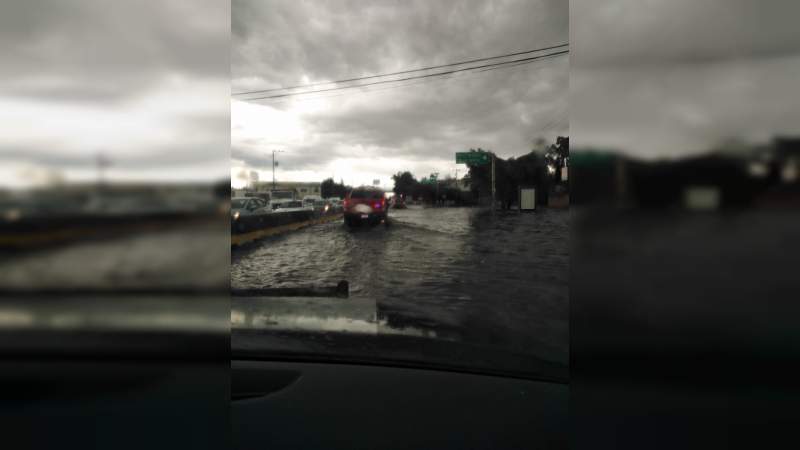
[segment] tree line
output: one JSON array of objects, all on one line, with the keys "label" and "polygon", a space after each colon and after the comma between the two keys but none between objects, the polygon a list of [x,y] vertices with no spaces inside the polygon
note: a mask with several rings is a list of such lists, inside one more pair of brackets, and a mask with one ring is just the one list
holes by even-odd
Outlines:
[{"label": "tree line", "polygon": [[[567,190],[567,183],[562,178],[562,167],[568,166],[569,154],[569,137],[558,136],[554,143],[540,151],[534,150],[525,155],[515,158],[504,159],[496,156],[492,151],[479,148],[468,151],[486,153],[495,158],[495,177],[496,199],[502,209],[508,209],[517,202],[520,187],[535,187],[537,192],[537,203],[547,204],[549,192],[556,190]],[[482,198],[491,198],[491,163],[481,165],[468,165],[469,170],[460,185],[450,178],[439,180],[436,174],[418,179],[408,171],[399,172],[393,176],[395,194],[432,204],[447,202],[461,205],[476,204]],[[469,186],[462,190],[461,186]]]},{"label": "tree line", "polygon": [[320,186],[321,194],[322,198],[337,198],[342,199],[352,190],[352,186],[346,185],[342,182],[336,183],[332,178],[324,179]]},{"label": "tree line", "polygon": [[402,171],[392,176],[394,183],[393,192],[405,199],[410,199],[432,204],[448,202],[458,204],[467,204],[474,203],[474,199],[470,192],[465,193],[457,186],[457,181],[452,178],[448,177],[443,180],[439,179],[436,173],[432,174],[428,177],[424,177],[417,179],[410,171]]}]

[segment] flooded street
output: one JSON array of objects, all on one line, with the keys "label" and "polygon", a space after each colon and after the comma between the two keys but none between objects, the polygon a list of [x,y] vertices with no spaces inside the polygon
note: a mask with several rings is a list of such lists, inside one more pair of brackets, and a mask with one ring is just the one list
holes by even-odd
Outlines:
[{"label": "flooded street", "polygon": [[[373,319],[380,334],[401,330],[435,338],[497,347],[565,364],[568,360],[568,340],[569,212],[565,210],[541,210],[534,213],[500,213],[495,217],[476,208],[412,208],[390,211],[390,225],[348,229],[340,221],[311,227],[297,232],[257,242],[232,252],[231,281],[233,287],[292,287],[312,285],[334,285],[342,278],[350,283],[350,299],[337,301],[343,311],[359,304],[374,312]],[[336,320],[330,311],[337,309],[334,304],[325,306],[328,320]],[[275,313],[286,308],[276,300]]]}]

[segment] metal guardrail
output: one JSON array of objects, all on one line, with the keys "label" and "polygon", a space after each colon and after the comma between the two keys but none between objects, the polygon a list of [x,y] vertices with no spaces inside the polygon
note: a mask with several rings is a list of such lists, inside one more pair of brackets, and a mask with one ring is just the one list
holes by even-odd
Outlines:
[{"label": "metal guardrail", "polygon": [[305,211],[272,212],[272,213],[249,215],[243,215],[236,218],[231,217],[231,234],[242,234],[267,228],[272,228],[296,223],[309,221],[326,217],[341,214],[341,212],[333,210],[324,213],[317,211],[303,210]]},{"label": "metal guardrail", "polygon": [[293,211],[289,212],[260,214],[239,216],[238,218],[231,218],[231,234],[242,234],[266,228],[276,227],[286,225],[297,222],[301,222],[310,220],[315,217],[313,211]]},{"label": "metal guardrail", "polygon": [[244,216],[237,219],[232,218],[231,227],[231,243],[233,247],[263,238],[302,228],[306,226],[328,222],[342,218],[342,212],[328,212],[324,214],[308,211],[294,211],[292,212],[266,214],[258,216]]}]

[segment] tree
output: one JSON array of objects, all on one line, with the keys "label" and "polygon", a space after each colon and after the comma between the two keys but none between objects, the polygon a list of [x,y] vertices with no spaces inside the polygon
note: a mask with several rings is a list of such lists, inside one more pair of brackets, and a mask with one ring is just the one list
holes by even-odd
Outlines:
[{"label": "tree", "polygon": [[404,197],[415,194],[414,193],[417,189],[417,185],[419,184],[412,174],[408,171],[400,172],[392,176],[394,183],[393,192],[398,195],[402,195]]},{"label": "tree", "polygon": [[332,178],[328,178],[323,181],[321,185],[321,196],[324,198],[336,197],[340,198],[344,198],[348,192],[352,189],[351,187],[343,184],[343,182],[335,183]]},{"label": "tree", "polygon": [[567,166],[569,155],[569,137],[558,136],[555,143],[550,146],[545,154],[545,158],[549,166],[553,167],[553,177],[556,183],[560,183],[562,181],[561,176],[561,168]]},{"label": "tree", "polygon": [[321,185],[321,196],[324,198],[329,198],[334,196],[334,187],[335,183],[332,178],[324,179]]},{"label": "tree", "polygon": [[[534,186],[537,191],[537,201],[541,204],[546,203],[551,181],[547,174],[547,165],[546,158],[534,151],[517,158],[512,158],[505,160],[494,155],[495,161],[495,175],[496,199],[502,209],[509,209],[513,203],[518,201],[519,186]],[[491,164],[485,164],[476,166],[470,166],[468,175],[473,194],[483,196],[491,196]],[[568,152],[568,141],[557,141],[556,150]],[[479,148],[473,151],[493,153]]]}]

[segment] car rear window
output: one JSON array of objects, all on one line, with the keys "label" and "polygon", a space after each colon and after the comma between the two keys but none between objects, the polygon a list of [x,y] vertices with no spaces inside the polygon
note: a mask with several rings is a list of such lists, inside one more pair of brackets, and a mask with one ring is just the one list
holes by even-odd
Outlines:
[{"label": "car rear window", "polygon": [[380,191],[355,190],[353,190],[350,197],[356,199],[379,199],[383,197],[383,193]]}]

